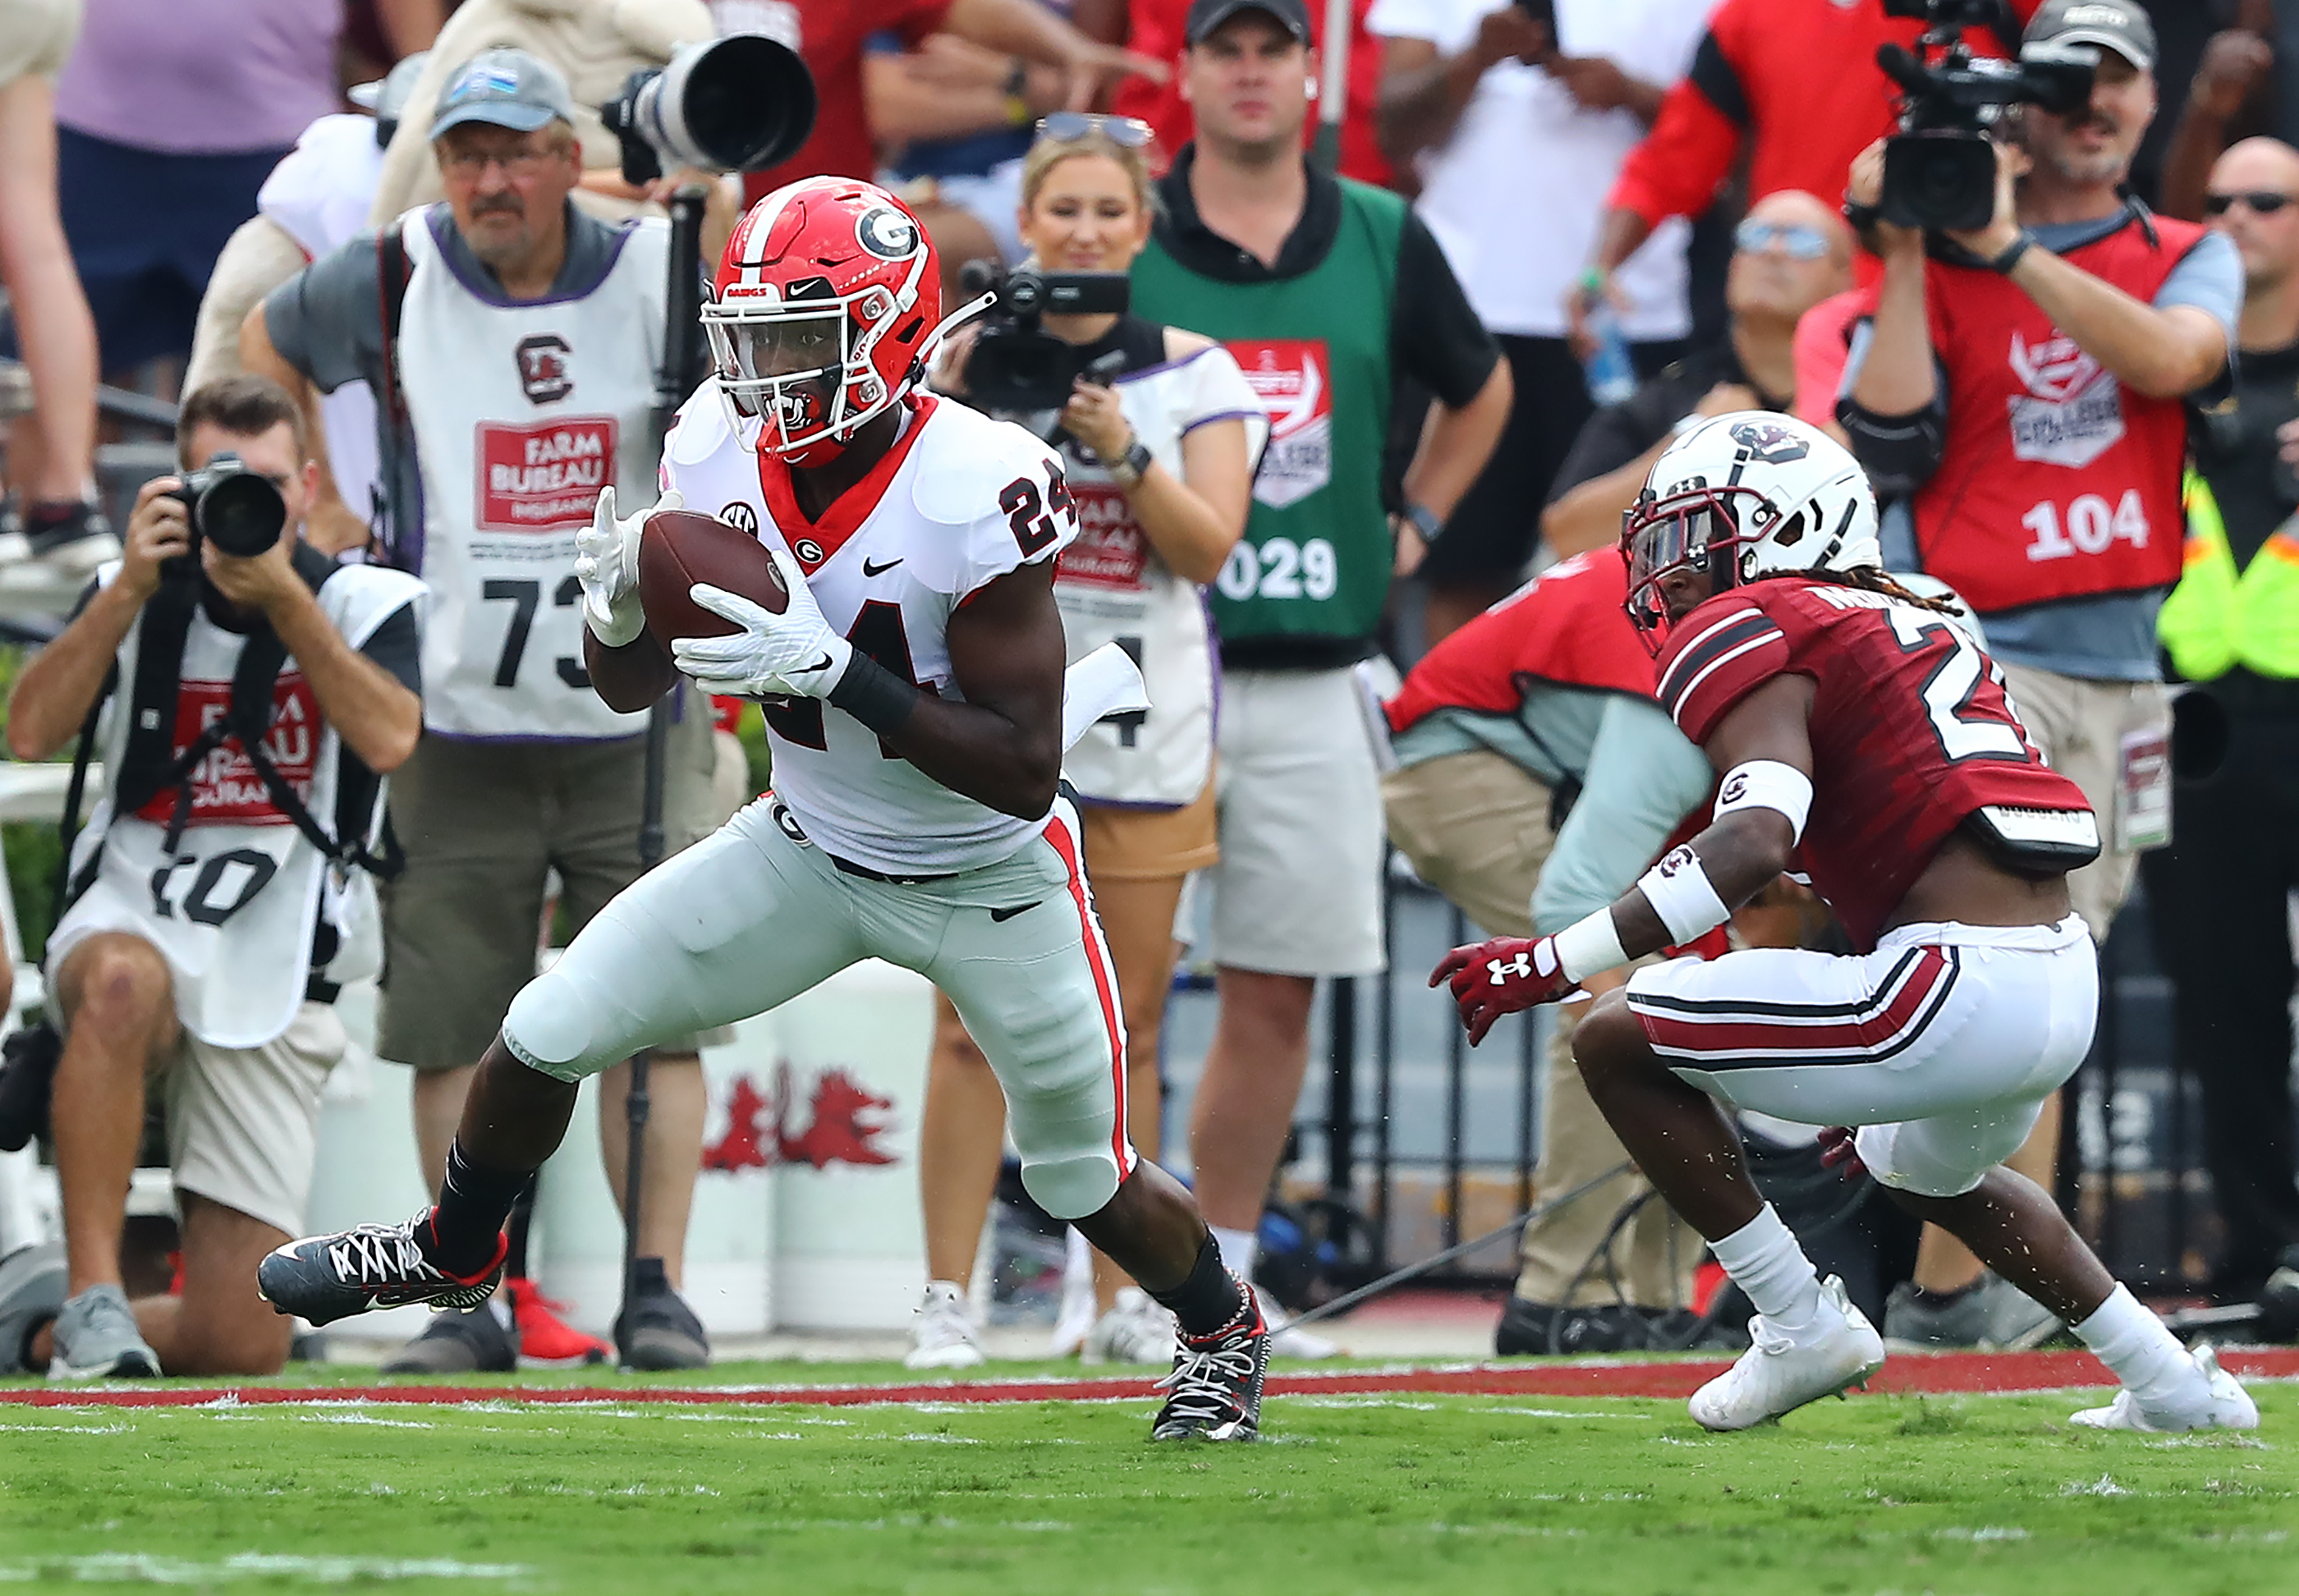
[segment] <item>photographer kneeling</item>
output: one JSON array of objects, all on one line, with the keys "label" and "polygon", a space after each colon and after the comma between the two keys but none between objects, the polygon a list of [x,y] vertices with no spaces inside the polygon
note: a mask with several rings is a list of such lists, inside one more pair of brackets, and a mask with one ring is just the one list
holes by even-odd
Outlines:
[{"label": "photographer kneeling", "polygon": [[[16,1266],[0,1319],[0,1374],[46,1366],[52,1378],[277,1372],[293,1330],[255,1292],[256,1262],[303,1227],[322,1083],[346,1045],[332,1002],[342,982],[376,973],[381,941],[369,870],[380,834],[383,776],[405,760],[420,735],[419,580],[386,569],[337,564],[301,541],[315,479],[296,401],[269,379],[243,375],[195,389],[180,407],[177,453],[187,477],[156,478],[138,495],[120,561],[104,567],[75,618],[22,671],[9,705],[8,745],[19,760],[46,759],[90,722],[107,789],[74,847],[69,898],[46,950],[52,1011],[63,1035],[48,1115],[63,1209],[65,1243]],[[143,1132],[147,1081],[162,1092],[182,1226],[181,1293],[128,1303],[119,1268],[124,1206]]]}]

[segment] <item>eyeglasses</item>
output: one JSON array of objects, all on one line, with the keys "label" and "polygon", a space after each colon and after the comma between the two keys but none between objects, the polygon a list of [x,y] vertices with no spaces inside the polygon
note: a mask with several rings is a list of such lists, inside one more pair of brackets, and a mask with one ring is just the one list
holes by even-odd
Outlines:
[{"label": "eyeglasses", "polygon": [[508,177],[519,179],[533,178],[560,154],[555,147],[524,146],[506,151],[481,150],[440,151],[437,161],[444,176],[467,181],[480,177],[489,164],[500,165]]},{"label": "eyeglasses", "polygon": [[1736,229],[1734,236],[1736,248],[1742,253],[1759,253],[1778,243],[1792,260],[1808,262],[1820,259],[1830,254],[1830,240],[1816,229],[1799,224],[1780,224],[1745,219]]},{"label": "eyeglasses", "polygon": [[1054,143],[1072,143],[1098,132],[1121,148],[1138,149],[1146,146],[1154,137],[1153,129],[1143,121],[1128,117],[1064,111],[1048,114],[1037,123],[1036,133],[1039,138]]},{"label": "eyeglasses", "polygon": [[2273,215],[2294,203],[2294,196],[2275,191],[2242,191],[2232,193],[2207,193],[2203,203],[2204,214],[2215,218],[2222,215],[2239,201],[2248,207],[2255,215]]}]

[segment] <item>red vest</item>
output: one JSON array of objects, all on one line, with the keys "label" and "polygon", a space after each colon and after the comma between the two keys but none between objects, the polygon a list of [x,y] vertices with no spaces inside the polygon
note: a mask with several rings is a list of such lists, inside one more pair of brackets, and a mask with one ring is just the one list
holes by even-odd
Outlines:
[{"label": "red vest", "polygon": [[1520,708],[1525,679],[1653,696],[1655,687],[1654,662],[1626,614],[1626,561],[1616,547],[1592,551],[1553,566],[1534,581],[1441,641],[1415,666],[1387,709],[1391,732],[1401,732],[1437,709],[1450,707],[1512,716]]},{"label": "red vest", "polygon": [[[2076,346],[2015,284],[1988,270],[1932,263],[1926,267],[1931,341],[1946,373],[1947,423],[1941,466],[1913,498],[1915,526],[1922,568],[1948,583],[1982,615],[2054,600],[2169,586],[2180,577],[2183,522],[2180,491],[2187,427],[2184,403],[2131,393]],[[2067,261],[2147,303],[2205,230],[2193,224],[2154,217],[2157,245],[2135,220],[2066,254]]]}]

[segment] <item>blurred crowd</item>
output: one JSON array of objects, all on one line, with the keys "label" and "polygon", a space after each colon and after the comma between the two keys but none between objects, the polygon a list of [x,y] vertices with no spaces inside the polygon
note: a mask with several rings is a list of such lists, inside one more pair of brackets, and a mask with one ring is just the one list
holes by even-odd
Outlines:
[{"label": "blurred crowd", "polygon": [[[1602,617],[1527,580],[1606,561],[1653,460],[1697,417],[1774,410],[1830,427],[1867,466],[1886,510],[1888,564],[1954,588],[1984,628],[2038,744],[2113,823],[2108,852],[2076,880],[2078,909],[2104,941],[2137,871],[2176,997],[2177,1062],[2198,1083],[2221,1236],[2207,1285],[2224,1302],[2254,1301],[2299,1236],[2291,1090],[2289,889],[2299,885],[2299,28],[2266,0],[2004,0],[1964,37],[1979,57],[2071,49],[2094,66],[2081,104],[2007,112],[1994,212],[1958,229],[1897,226],[1886,169],[1897,92],[1875,59],[1925,30],[1880,0],[0,0],[1,619],[38,631],[121,551],[149,463],[129,444],[151,410],[254,374],[320,403],[303,536],[326,556],[379,549],[394,484],[388,370],[331,349],[336,324],[278,297],[355,239],[539,153],[463,149],[442,113],[479,52],[511,46],[553,75],[500,89],[572,129],[571,216],[649,215],[680,175],[635,185],[593,108],[685,40],[758,31],[798,50],[820,96],[811,138],[772,170],[707,179],[706,263],[747,201],[814,173],[875,178],[909,205],[938,246],[951,306],[1012,269],[1133,272],[1132,318],[1048,320],[1081,353],[1082,395],[1029,423],[1083,442],[1081,504],[1133,536],[1087,535],[1101,574],[1211,662],[1201,726],[1159,780],[1106,795],[1137,816],[1088,851],[1136,1052],[1135,1140],[1157,1151],[1157,1039],[1187,879],[1202,880],[1221,1010],[1187,1127],[1199,1198],[1230,1263],[1246,1272],[1304,1078],[1317,981],[1382,969],[1384,842],[1490,931],[1553,931],[1627,886],[1706,792]],[[1578,1213],[1529,1227],[1502,1351],[1655,1345],[1686,1325],[1695,1251],[1664,1208],[1607,1226],[1640,1188],[1623,1172]],[[922,1364],[978,1361],[968,1292],[1003,1106],[946,1009],[922,1161],[931,1254]],[[2057,1327],[1943,1234],[1867,1270],[1888,1335],[1933,1345],[2031,1345]],[[1556,1043],[1540,1188],[1574,1189],[1621,1161]],[[385,1055],[417,1063],[427,1172],[436,1189],[471,1044],[386,1018]],[[657,1154],[660,1355],[699,1360],[705,1339],[674,1291],[694,1148]],[[1096,1356],[1162,1358],[1158,1312],[1106,1268],[1064,1334]],[[1235,362],[1175,398],[1165,443],[1094,396],[1185,365],[1211,339]],[[503,820],[444,797],[496,778],[430,753],[395,801],[474,835]],[[1785,888],[1735,927],[1742,941],[1829,944],[1827,915]],[[408,1367],[491,1367],[510,1344],[479,1326]],[[673,1072],[663,1122],[673,1140],[700,1138],[701,1088]],[[205,417],[216,437],[269,435],[271,411],[254,400]],[[2013,1163],[2049,1185],[2062,1137],[2051,1115]],[[580,1355],[527,1288],[521,1328]],[[1778,1123],[1747,1132],[1785,1156],[1807,1138]],[[416,840],[397,914],[430,869]]]}]

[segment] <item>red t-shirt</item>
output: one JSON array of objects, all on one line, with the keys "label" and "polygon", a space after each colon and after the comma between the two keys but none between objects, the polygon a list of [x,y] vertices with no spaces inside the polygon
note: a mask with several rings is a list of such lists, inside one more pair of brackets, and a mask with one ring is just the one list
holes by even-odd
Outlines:
[{"label": "red t-shirt", "polygon": [[863,87],[864,44],[874,33],[892,29],[913,46],[941,28],[951,0],[791,0],[797,11],[800,29],[799,51],[814,79],[818,99],[818,116],[809,140],[793,159],[768,170],[744,175],[746,205],[786,184],[810,177],[826,175],[869,179],[877,166]]},{"label": "red t-shirt", "polygon": [[[1127,48],[1169,64],[1173,73],[1163,86],[1138,77],[1127,78],[1115,91],[1111,107],[1116,113],[1142,120],[1155,130],[1162,160],[1168,162],[1194,135],[1194,115],[1180,92],[1186,15],[1191,0],[1133,0],[1128,9]],[[1383,54],[1382,39],[1367,31],[1364,23],[1374,0],[1353,0],[1353,22],[1339,163],[1340,174],[1380,187],[1390,187],[1393,170],[1380,151],[1374,132]],[[1322,37],[1325,8],[1321,1],[1309,6],[1313,45]],[[1305,131],[1305,145],[1314,139],[1318,124],[1314,113]]]},{"label": "red t-shirt", "polygon": [[2079,788],[2046,764],[2011,707],[1999,668],[1946,617],[1863,590],[1785,576],[1729,590],[1704,603],[1672,631],[1659,661],[1659,698],[1688,737],[1704,744],[1727,711],[1764,682],[1782,674],[1805,675],[1816,687],[1809,721],[1814,796],[1797,854],[1816,891],[1830,904],[1858,949],[1867,952],[1950,833],[1971,813],[1989,804],[2051,811],[2089,809]]}]

